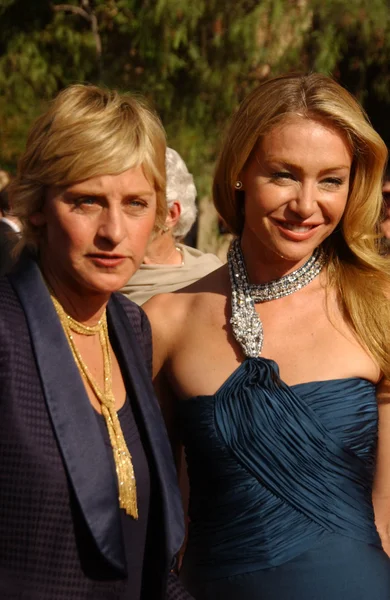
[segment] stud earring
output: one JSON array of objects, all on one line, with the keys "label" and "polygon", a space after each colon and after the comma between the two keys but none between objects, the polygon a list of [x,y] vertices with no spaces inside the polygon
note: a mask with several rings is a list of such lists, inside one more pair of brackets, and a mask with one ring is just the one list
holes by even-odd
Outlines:
[{"label": "stud earring", "polygon": [[235,189],[237,190],[241,190],[243,186],[242,182],[239,180],[238,179],[235,183]]}]

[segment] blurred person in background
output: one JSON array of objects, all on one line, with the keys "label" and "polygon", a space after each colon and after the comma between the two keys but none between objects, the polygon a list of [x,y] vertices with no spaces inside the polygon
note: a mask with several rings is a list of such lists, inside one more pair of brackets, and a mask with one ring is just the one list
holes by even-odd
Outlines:
[{"label": "blurred person in background", "polygon": [[12,273],[0,279],[0,591],[1,600],[24,597],[29,600],[155,600],[188,598],[172,571],[183,537],[182,506],[169,442],[151,381],[151,337],[149,324],[142,309],[117,292],[134,273],[142,261],[151,231],[165,222],[165,134],[157,116],[139,99],[91,86],[75,85],[61,92],[32,127],[15,178],[10,187],[10,200],[14,213],[22,221],[21,256]]},{"label": "blurred person in background", "polygon": [[202,252],[181,242],[191,228],[196,219],[197,211],[195,202],[196,198],[196,190],[193,179],[180,155],[173,149],[167,147],[166,156],[166,177],[167,181],[166,194],[168,209],[168,214],[162,227],[153,233],[141,266],[128,283],[121,290],[127,297],[138,304],[142,304],[155,294],[175,291],[191,284],[218,268],[223,264],[214,254]]},{"label": "blurred person in background", "polygon": [[0,169],[0,191],[6,187],[10,182],[10,177],[7,171]]},{"label": "blurred person in background", "polygon": [[13,250],[17,243],[20,237],[20,233],[21,229],[19,220],[11,214],[10,209],[7,185],[0,190],[0,276],[4,275],[12,268],[14,261]]},{"label": "blurred person in background", "polygon": [[389,252],[390,248],[390,166],[388,165],[386,169],[382,188],[384,203],[384,216],[383,220],[381,224],[381,229],[383,237],[384,247],[385,245],[385,251]]}]

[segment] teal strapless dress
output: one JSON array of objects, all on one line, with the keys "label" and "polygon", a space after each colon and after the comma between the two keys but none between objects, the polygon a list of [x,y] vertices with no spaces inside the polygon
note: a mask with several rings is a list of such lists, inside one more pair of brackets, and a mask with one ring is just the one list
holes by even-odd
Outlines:
[{"label": "teal strapless dress", "polygon": [[260,358],[246,359],[213,396],[201,396],[182,402],[179,407],[180,424],[187,457],[191,491],[189,513],[190,521],[188,542],[180,577],[196,600],[390,600],[390,560],[384,552],[375,526],[371,496],[377,441],[377,409],[374,384],[356,377],[288,386],[280,380],[277,365],[271,360]]}]

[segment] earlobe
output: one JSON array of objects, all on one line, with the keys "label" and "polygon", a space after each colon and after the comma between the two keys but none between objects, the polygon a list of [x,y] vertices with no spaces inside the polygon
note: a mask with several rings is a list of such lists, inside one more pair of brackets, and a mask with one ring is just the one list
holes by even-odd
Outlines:
[{"label": "earlobe", "polygon": [[172,229],[175,227],[180,218],[181,212],[181,206],[179,202],[175,201],[169,208],[168,211],[168,215],[166,221],[167,225]]}]

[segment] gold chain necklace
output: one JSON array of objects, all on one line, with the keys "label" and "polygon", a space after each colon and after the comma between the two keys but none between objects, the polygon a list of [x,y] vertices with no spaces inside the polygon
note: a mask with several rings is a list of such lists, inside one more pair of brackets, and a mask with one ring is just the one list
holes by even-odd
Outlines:
[{"label": "gold chain necklace", "polygon": [[[133,519],[138,519],[137,494],[132,458],[125,441],[115,406],[115,400],[112,388],[112,367],[107,324],[106,311],[95,326],[87,326],[73,319],[70,315],[66,314],[62,306],[51,292],[51,298],[69,343],[75,361],[81,373],[89,384],[95,395],[100,402],[102,413],[105,419],[113,452],[119,488],[119,504]],[[75,344],[72,332],[84,335],[98,335],[103,355],[104,390],[101,389],[90,372]]]}]

